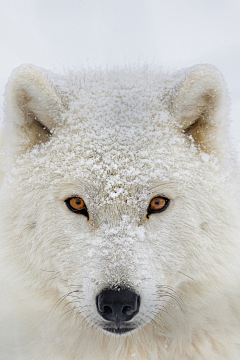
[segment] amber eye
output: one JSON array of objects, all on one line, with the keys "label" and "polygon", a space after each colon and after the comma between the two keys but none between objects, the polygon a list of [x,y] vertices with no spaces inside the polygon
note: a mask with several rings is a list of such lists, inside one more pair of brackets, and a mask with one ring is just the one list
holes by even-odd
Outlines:
[{"label": "amber eye", "polygon": [[157,197],[153,199],[152,199],[150,203],[151,208],[154,210],[159,210],[163,208],[166,204],[166,199],[162,197]]},{"label": "amber eye", "polygon": [[79,197],[73,197],[71,198],[67,198],[69,199],[65,200],[66,204],[70,210],[76,213],[84,215],[88,218],[90,218],[89,217],[88,213],[87,208],[83,199]]},{"label": "amber eye", "polygon": [[80,198],[76,197],[77,198],[70,198],[69,203],[71,207],[75,210],[82,210],[85,205],[84,201]]},{"label": "amber eye", "polygon": [[150,202],[147,213],[147,217],[153,213],[156,213],[161,212],[165,210],[169,204],[170,200],[165,197],[159,196],[154,198],[150,201]]}]

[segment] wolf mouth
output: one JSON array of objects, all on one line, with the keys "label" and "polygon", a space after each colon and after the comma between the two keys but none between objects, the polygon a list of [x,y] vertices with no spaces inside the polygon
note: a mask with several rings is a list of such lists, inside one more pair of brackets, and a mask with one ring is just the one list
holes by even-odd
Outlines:
[{"label": "wolf mouth", "polygon": [[120,335],[135,330],[135,327],[129,328],[124,328],[108,327],[104,327],[103,329],[106,331],[116,334]]}]

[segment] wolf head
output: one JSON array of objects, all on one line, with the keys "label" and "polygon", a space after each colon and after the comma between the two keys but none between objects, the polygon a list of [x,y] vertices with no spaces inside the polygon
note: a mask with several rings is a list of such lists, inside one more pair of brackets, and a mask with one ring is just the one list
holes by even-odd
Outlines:
[{"label": "wolf head", "polygon": [[[238,228],[238,209],[229,173],[230,165],[226,139],[227,97],[224,81],[218,71],[210,65],[200,65],[168,76],[152,71],[127,69],[108,71],[93,71],[57,76],[33,66],[22,66],[13,72],[6,89],[5,160],[6,172],[1,201],[4,239],[9,261],[15,269],[14,284],[27,294],[32,291],[39,291],[40,297],[62,301],[57,310],[70,313],[86,327],[93,325],[107,333],[127,334],[146,325],[160,334],[177,334],[198,329],[223,307],[224,296],[219,296],[235,278]],[[212,301],[217,298],[221,298],[217,304]]]}]

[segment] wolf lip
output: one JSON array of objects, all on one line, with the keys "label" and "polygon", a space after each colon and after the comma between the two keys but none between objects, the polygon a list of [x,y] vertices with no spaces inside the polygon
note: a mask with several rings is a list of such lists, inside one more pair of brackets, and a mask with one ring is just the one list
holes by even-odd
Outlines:
[{"label": "wolf lip", "polygon": [[106,327],[102,328],[106,331],[116,334],[119,334],[120,335],[134,330],[136,328],[120,328],[108,327],[108,328]]}]

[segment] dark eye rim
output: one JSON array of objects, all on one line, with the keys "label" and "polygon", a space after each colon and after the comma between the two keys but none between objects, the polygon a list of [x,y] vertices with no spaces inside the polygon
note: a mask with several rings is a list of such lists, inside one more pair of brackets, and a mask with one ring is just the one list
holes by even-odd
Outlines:
[{"label": "dark eye rim", "polygon": [[[155,196],[150,200],[149,205],[147,211],[147,218],[149,218],[149,215],[156,213],[158,213],[162,212],[166,210],[170,203],[170,199],[169,199],[166,197],[162,195],[158,195],[156,196]],[[165,206],[161,209],[157,210],[155,210],[151,207],[151,203],[153,199],[158,198],[156,197],[160,197],[163,198],[166,202]]]},{"label": "dark eye rim", "polygon": [[[86,205],[83,205],[85,206],[80,210],[74,209],[70,204],[71,199],[75,198],[79,198],[83,200],[84,201],[81,197],[77,196],[72,196],[65,200],[65,202],[68,208],[73,212],[77,214],[83,215],[87,217],[88,221],[89,220],[89,216]],[[85,201],[84,203],[85,204]]]}]

